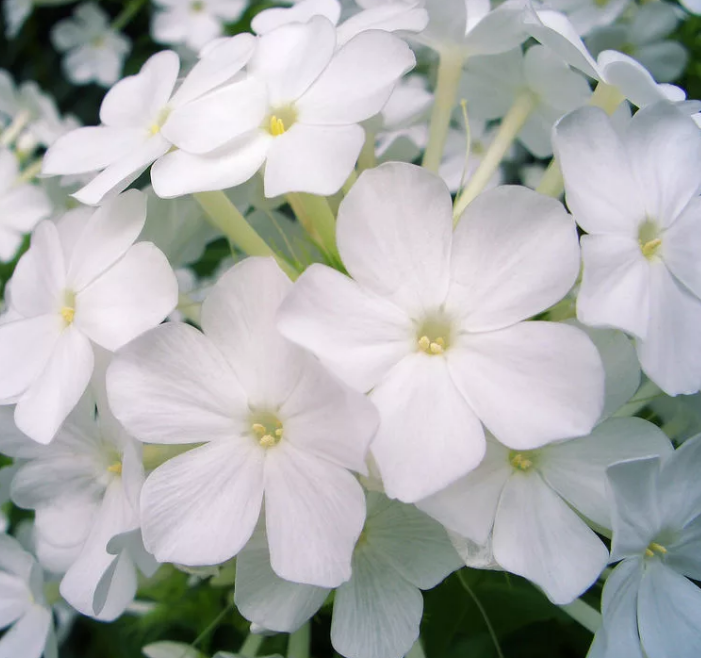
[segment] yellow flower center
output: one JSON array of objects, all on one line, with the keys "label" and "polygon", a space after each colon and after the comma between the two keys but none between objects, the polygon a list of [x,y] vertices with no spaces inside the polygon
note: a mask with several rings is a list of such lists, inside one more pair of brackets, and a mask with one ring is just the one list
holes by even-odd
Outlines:
[{"label": "yellow flower center", "polygon": [[297,111],[293,106],[289,105],[277,108],[271,112],[269,116],[264,123],[263,128],[267,130],[273,137],[277,137],[283,134],[293,126],[297,119]]},{"label": "yellow flower center", "polygon": [[533,468],[534,464],[534,455],[530,452],[526,452],[510,451],[509,456],[509,462],[514,469],[526,472]]},{"label": "yellow flower center", "polygon": [[645,551],[645,555],[648,557],[652,557],[658,554],[663,555],[668,552],[666,548],[662,545],[655,542],[651,542],[648,547]]},{"label": "yellow flower center", "polygon": [[119,475],[123,474],[122,473],[122,462],[120,461],[116,461],[107,468],[107,471],[114,474]]},{"label": "yellow flower center", "polygon": [[75,293],[67,289],[64,293],[64,302],[62,307],[60,308],[59,313],[67,326],[73,323],[75,316]]},{"label": "yellow flower center", "polygon": [[419,350],[429,355],[442,355],[449,348],[451,340],[452,334],[451,324],[448,318],[441,312],[427,318],[419,327],[417,333],[417,346]]},{"label": "yellow flower center", "polygon": [[259,412],[253,414],[251,420],[251,434],[258,442],[261,447],[266,448],[270,448],[275,446],[279,443],[283,436],[283,428],[282,423],[274,414],[267,412]]},{"label": "yellow flower center", "polygon": [[638,238],[641,251],[643,255],[646,259],[651,260],[657,253],[662,243],[662,239],[658,236],[660,235],[659,228],[655,222],[648,220],[640,225]]}]

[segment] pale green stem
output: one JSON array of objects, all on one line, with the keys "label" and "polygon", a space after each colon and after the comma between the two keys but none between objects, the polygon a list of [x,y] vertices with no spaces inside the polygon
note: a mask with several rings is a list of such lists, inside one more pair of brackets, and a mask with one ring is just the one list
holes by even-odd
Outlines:
[{"label": "pale green stem", "polygon": [[176,310],[177,310],[188,320],[196,324],[200,324],[200,316],[201,304],[193,300],[185,293],[180,293]]},{"label": "pale green stem", "polygon": [[305,193],[289,193],[286,198],[301,225],[307,232],[326,252],[331,258],[341,261],[336,244],[336,224],[333,212],[326,198]]},{"label": "pale green stem", "polygon": [[16,184],[19,185],[30,182],[41,172],[42,164],[42,158],[38,158],[38,159],[31,163],[21,172],[16,181]]},{"label": "pale green stem", "polygon": [[440,166],[450,124],[452,113],[456,103],[457,92],[464,62],[464,54],[459,50],[446,50],[440,54],[434,104],[430,121],[428,144],[423,158],[422,167],[437,173]]},{"label": "pale green stem", "polygon": [[[599,82],[589,102],[591,106],[598,107],[604,110],[607,114],[611,115],[625,99],[618,88],[607,84],[603,82]],[[545,172],[542,179],[535,191],[554,198],[559,198],[564,192],[564,181],[558,163],[554,157]]]},{"label": "pale green stem", "polygon": [[652,400],[662,395],[661,389],[653,382],[648,380],[639,388],[637,392],[630,401],[613,414],[613,417],[627,417],[632,416],[641,410]]},{"label": "pale green stem", "polygon": [[559,607],[581,625],[592,633],[596,633],[602,623],[602,616],[600,613],[580,599],[577,599],[568,604]]},{"label": "pale green stem", "polygon": [[358,176],[357,172],[354,169],[342,187],[342,191],[344,196],[348,194],[348,193],[356,182],[357,182]]},{"label": "pale green stem", "polygon": [[11,146],[27,125],[31,117],[30,113],[27,111],[23,111],[18,114],[4,131],[0,135],[0,146],[8,147]]},{"label": "pale green stem", "polygon": [[406,658],[426,658],[425,653],[422,646],[420,638],[416,640],[416,641],[408,653],[407,652]]},{"label": "pale green stem", "polygon": [[309,622],[306,622],[302,627],[295,632],[291,634],[288,643],[287,658],[310,658],[311,627]]},{"label": "pale green stem", "polygon": [[202,208],[210,222],[224,234],[231,243],[249,256],[256,256],[273,257],[284,272],[293,279],[297,277],[297,273],[291,265],[277,254],[271,248],[252,227],[223,191],[196,192],[193,196]]},{"label": "pale green stem", "polygon": [[123,30],[146,3],[146,0],[131,0],[117,17],[115,18],[110,27],[116,32]]},{"label": "pale green stem", "polygon": [[376,146],[375,142],[376,136],[374,132],[369,130],[366,127],[366,134],[365,141],[359,156],[357,166],[360,173],[365,170],[373,168],[377,165],[375,152]]},{"label": "pale green stem", "polygon": [[498,169],[504,157],[518,134],[537,105],[537,99],[531,92],[527,91],[517,97],[512,106],[503,118],[496,135],[462,193],[455,201],[454,218],[456,223],[466,208],[484,189]]},{"label": "pale green stem", "polygon": [[244,658],[255,658],[263,642],[264,638],[263,636],[259,634],[249,633],[246,639],[240,649],[238,655]]}]

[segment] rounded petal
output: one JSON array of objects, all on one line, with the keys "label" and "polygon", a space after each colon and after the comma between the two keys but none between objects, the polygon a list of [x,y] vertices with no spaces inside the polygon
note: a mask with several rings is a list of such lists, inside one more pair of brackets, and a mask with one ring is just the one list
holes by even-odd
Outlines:
[{"label": "rounded petal", "polygon": [[558,439],[582,436],[590,431],[600,416],[603,406],[604,372],[598,352],[587,336],[576,328],[556,323],[526,322],[496,332],[462,335],[459,344],[447,351],[448,366],[453,380],[476,414],[499,441],[514,449],[532,449]]},{"label": "rounded petal", "polygon": [[283,25],[294,22],[304,23],[314,16],[319,15],[325,16],[336,26],[341,14],[341,6],[338,0],[306,0],[290,7],[275,7],[261,11],[251,20],[251,27],[253,31],[260,35],[267,33]]},{"label": "rounded petal", "polygon": [[307,269],[297,281],[280,308],[278,314],[278,327],[283,335],[316,354],[333,373],[362,393],[372,389],[397,362],[415,349],[415,337],[413,333],[413,324],[408,316],[391,303],[363,289],[351,279],[325,266],[314,264]]},{"label": "rounded petal", "polygon": [[417,321],[422,321],[421,313],[434,311],[443,303],[448,288],[452,231],[452,200],[445,183],[438,177],[417,166],[400,163],[389,163],[363,173],[339,207],[337,231],[338,248],[344,263],[351,275],[360,285],[406,309]]},{"label": "rounded petal", "polygon": [[701,197],[692,199],[674,223],[664,232],[660,249],[660,254],[666,265],[674,276],[686,286],[697,298],[701,298],[701,270],[698,266],[698,255],[701,251]]},{"label": "rounded petal", "polygon": [[114,351],[163,321],[177,304],[178,296],[177,280],[165,256],[152,243],[139,243],[129,249],[125,255],[112,267],[76,295],[75,324],[96,343],[106,349]]},{"label": "rounded petal", "polygon": [[646,216],[643,193],[633,173],[629,153],[603,110],[591,107],[583,107],[565,116],[554,129],[554,148],[563,173],[567,203],[578,224],[589,233],[627,235],[637,240],[638,225]]},{"label": "rounded petal", "polygon": [[487,331],[503,328],[537,314],[560,300],[574,284],[579,271],[579,250],[576,226],[559,202],[522,187],[501,186],[479,195],[464,212],[454,235],[451,258],[451,285],[446,304],[449,313],[462,317],[462,325],[469,331]]},{"label": "rounded petal", "polygon": [[299,449],[283,439],[281,443],[267,452],[265,467],[265,515],[272,567],[277,575],[289,581],[325,587],[335,587],[350,578],[352,553],[365,521],[365,499],[362,488],[355,478],[346,470]]},{"label": "rounded petal", "polygon": [[494,526],[493,543],[494,557],[503,568],[529,579],[542,588],[550,600],[559,605],[571,602],[592,585],[608,563],[608,551],[596,535],[537,474],[514,474],[507,483],[501,497]]},{"label": "rounded petal", "polygon": [[431,356],[419,352],[403,359],[372,392],[370,397],[380,412],[381,424],[371,447],[371,452],[378,466],[387,496],[407,502],[415,502],[440,490],[472,470],[481,462],[485,452],[485,440],[481,424],[453,381],[446,360],[441,356]]},{"label": "rounded petal", "polygon": [[406,655],[419,636],[419,628],[423,610],[423,600],[419,590],[407,581],[389,565],[373,556],[367,555],[362,551],[357,551],[353,561],[353,578],[336,590],[331,630],[331,640],[335,650],[348,658],[400,658]]},{"label": "rounded petal", "polygon": [[230,440],[242,435],[246,428],[245,421],[248,411],[247,400],[235,376],[218,350],[197,330],[185,324],[169,323],[157,328],[132,342],[115,356],[107,371],[107,390],[111,410],[132,436],[149,443],[186,444],[215,440]]},{"label": "rounded petal", "polygon": [[[0,571],[0,586],[2,589],[2,597],[0,600],[0,629],[4,629],[11,625],[23,616],[32,605],[31,594],[27,583],[15,576]],[[0,640],[0,650],[2,650],[2,645]]]},{"label": "rounded petal", "polygon": [[245,437],[215,442],[199,447],[171,459],[150,474],[143,487],[141,497],[142,529],[145,547],[160,562],[173,562],[189,566],[199,566],[220,564],[234,557],[251,537],[261,509],[264,478],[263,469],[265,453],[252,438]]},{"label": "rounded petal", "polygon": [[52,615],[50,609],[36,604],[0,638],[0,656],[22,656],[22,658],[40,658],[44,653],[45,648],[52,626]]},{"label": "rounded petal", "polygon": [[265,197],[271,198],[291,192],[303,192],[324,196],[335,194],[351,174],[365,139],[364,130],[358,125],[329,126],[311,125],[297,122],[287,132],[273,139],[270,145],[264,176]]}]

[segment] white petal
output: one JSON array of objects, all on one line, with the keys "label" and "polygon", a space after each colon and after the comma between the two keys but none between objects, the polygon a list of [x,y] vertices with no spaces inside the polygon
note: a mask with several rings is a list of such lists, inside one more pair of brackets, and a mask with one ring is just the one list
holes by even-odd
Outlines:
[{"label": "white petal", "polygon": [[276,409],[286,400],[299,380],[305,360],[304,353],[277,332],[274,322],[276,312],[281,302],[292,287],[291,281],[280,269],[272,258],[248,258],[226,272],[212,289],[202,305],[201,324],[204,333],[223,354],[245,391],[251,407],[270,410]]},{"label": "white petal", "polygon": [[656,560],[648,564],[643,576],[638,595],[638,623],[643,649],[650,658],[663,658],[671,654],[678,658],[696,658],[701,652],[701,592],[697,586]]},{"label": "white petal", "polygon": [[341,187],[352,171],[362,147],[365,138],[363,129],[358,125],[331,126],[309,125],[297,121],[287,132],[273,139],[270,145],[264,176],[265,196],[270,198],[291,192],[303,192],[324,196],[336,193]]},{"label": "white petal", "polygon": [[106,349],[114,351],[163,321],[177,304],[178,296],[177,280],[165,256],[152,243],[140,243],[130,248],[116,264],[76,295],[75,324],[96,343]]},{"label": "white petal", "polygon": [[[31,607],[32,603],[30,590],[28,584],[16,576],[0,571],[0,590],[2,593],[0,596],[0,629],[5,629],[23,616]],[[0,650],[2,649],[2,645],[0,641]]]},{"label": "white petal", "polygon": [[250,23],[253,31],[260,35],[271,31],[283,25],[294,22],[304,23],[314,16],[319,15],[325,16],[336,26],[341,15],[341,6],[338,0],[302,0],[291,7],[276,7],[269,9],[265,9],[257,14]]},{"label": "white petal", "polygon": [[365,543],[360,550],[381,556],[382,560],[409,582],[421,589],[432,589],[451,573],[461,567],[462,563],[442,526],[412,505],[389,500],[382,494],[370,492],[368,496],[368,517],[365,527]]},{"label": "white petal", "polygon": [[485,457],[477,468],[443,490],[416,503],[417,507],[429,514],[450,530],[470,539],[480,545],[484,545],[488,540],[491,533],[501,492],[513,470],[508,460],[508,450],[494,440],[489,440],[487,444]]},{"label": "white petal", "polygon": [[451,286],[446,305],[448,312],[462,317],[465,328],[471,331],[483,331],[503,328],[537,314],[560,300],[574,284],[579,271],[579,248],[575,224],[559,202],[521,187],[501,186],[478,196],[463,214],[454,236],[451,258]]},{"label": "white petal", "polygon": [[52,624],[52,615],[49,609],[39,605],[34,605],[29,612],[22,617],[0,640],[0,658],[15,658],[20,656],[24,658],[41,658],[43,653]]},{"label": "white petal", "polygon": [[701,301],[674,279],[662,262],[652,263],[650,270],[650,316],[648,328],[644,339],[636,342],[638,356],[643,370],[667,395],[692,394],[701,389],[701,352],[698,341],[698,328],[701,322]]},{"label": "white petal", "polygon": [[29,583],[35,562],[31,554],[24,550],[20,543],[14,538],[2,532],[0,536],[0,570],[18,577],[27,583]]},{"label": "white petal", "polygon": [[670,271],[697,297],[701,298],[701,272],[698,266],[698,255],[701,251],[701,232],[699,228],[701,224],[701,198],[697,197],[692,199],[671,227],[664,232],[660,249],[660,254]]},{"label": "white petal", "polygon": [[540,586],[555,604],[569,603],[592,585],[603,570],[608,560],[608,552],[602,542],[566,504],[536,473],[526,474],[514,473],[507,483],[501,496],[494,528],[493,545],[495,559],[505,569],[527,578]]},{"label": "white petal", "polygon": [[262,80],[252,77],[223,87],[174,110],[163,127],[162,132],[167,139],[177,146],[191,153],[200,154],[208,152],[223,145],[227,142],[259,127],[263,122],[267,107],[267,92]]},{"label": "white petal", "polygon": [[451,376],[477,415],[498,440],[513,449],[531,449],[558,439],[581,436],[589,432],[600,416],[603,406],[604,371],[598,352],[586,335],[573,327],[549,322],[525,322],[496,332],[462,335],[459,344],[446,352]]},{"label": "white petal", "polygon": [[111,409],[119,420],[132,435],[141,440],[153,443],[184,444],[215,440],[228,440],[240,436],[247,429],[244,421],[247,411],[246,398],[238,382],[222,356],[200,332],[185,324],[168,323],[135,340],[113,359],[107,373],[107,389]]},{"label": "white petal", "polygon": [[283,439],[281,443],[267,452],[265,467],[265,503],[266,525],[270,548],[272,568],[278,576],[290,581],[326,587],[335,587],[350,578],[351,556],[365,519],[365,498],[361,487],[353,476],[345,470],[297,448]]},{"label": "white petal", "polygon": [[485,455],[485,441],[481,424],[453,381],[443,356],[431,356],[419,352],[403,359],[373,391],[370,397],[380,412],[381,424],[370,451],[377,463],[388,496],[407,502],[415,502],[440,490],[475,468]]},{"label": "white petal", "polygon": [[249,540],[259,515],[263,496],[263,451],[250,437],[232,438],[228,441],[214,442],[194,449],[171,459],[151,473],[144,484],[141,499],[142,529],[145,547],[160,562],[174,562],[190,566],[216,565],[231,559]]},{"label": "white petal", "polygon": [[596,524],[605,528],[611,528],[610,509],[606,488],[606,468],[615,462],[657,455],[663,456],[673,452],[672,444],[663,432],[653,424],[638,418],[613,418],[596,427],[590,435],[582,438],[551,444],[538,453],[537,466],[547,483],[554,489],[574,508]]},{"label": "white petal", "polygon": [[359,12],[348,18],[337,28],[337,38],[339,45],[347,43],[357,35],[368,30],[380,30],[388,32],[399,32],[402,36],[407,32],[419,33],[426,28],[429,19],[427,11],[417,3],[406,3],[400,0],[396,2],[392,1],[371,6],[363,11]]},{"label": "white petal", "polygon": [[76,405],[86,389],[93,371],[94,359],[92,347],[89,340],[72,324],[64,330],[55,345],[50,358],[43,372],[21,397],[15,409],[15,420],[18,428],[37,442],[46,444],[51,441],[68,414]]},{"label": "white petal", "polygon": [[[697,486],[697,473],[701,460],[701,440],[698,436],[687,440],[666,460],[660,473],[660,506],[663,518],[668,527],[681,529],[701,514],[701,487]],[[680,534],[685,535],[685,531]]]},{"label": "white petal", "polygon": [[701,163],[701,132],[691,119],[669,103],[658,103],[637,112],[629,124],[625,134],[625,146],[639,186],[643,193],[648,216],[664,226],[669,226],[687,205],[701,190],[701,175],[698,170]]},{"label": "white petal", "polygon": [[637,239],[637,226],[646,216],[643,191],[639,187],[632,171],[628,153],[606,114],[598,108],[585,107],[565,116],[554,129],[554,142],[555,152],[563,172],[568,206],[581,226],[590,233],[613,233],[627,235]]},{"label": "white petal", "polygon": [[124,255],[138,237],[144,225],[146,217],[146,195],[136,190],[130,190],[103,205],[95,211],[84,226],[72,250],[66,277],[68,287],[74,292],[79,292]]},{"label": "white petal", "polygon": [[[338,50],[329,64],[304,95],[297,102],[301,120],[307,123],[325,125],[343,125],[363,121],[377,114],[387,102],[395,84],[402,75],[413,68],[416,59],[406,43],[393,35],[376,30],[359,34]],[[382,66],[375,66],[376,61],[382,61]]]},{"label": "white petal", "polygon": [[435,311],[444,300],[448,288],[450,255],[452,236],[452,203],[449,191],[440,178],[418,167],[401,163],[388,163],[362,174],[339,208],[337,235],[339,250],[348,271],[359,284],[389,299],[412,314]]},{"label": "white petal", "polygon": [[329,593],[328,589],[294,583],[282,579],[272,570],[265,532],[257,530],[246,546],[242,549],[237,558],[235,593],[235,603],[241,614],[249,620],[270,630],[280,632],[293,632],[314,615],[324,602]]},{"label": "white petal", "polygon": [[354,555],[352,580],[336,590],[331,630],[331,640],[335,650],[348,658],[400,658],[406,654],[419,636],[419,627],[423,610],[423,600],[419,590],[408,582],[386,563],[360,550]]},{"label": "white petal", "polygon": [[278,311],[278,327],[283,335],[315,353],[329,369],[347,383],[362,392],[372,389],[396,363],[415,349],[415,338],[410,318],[390,302],[362,289],[355,281],[327,267],[314,264],[307,269],[297,281]]},{"label": "white petal", "polygon": [[523,24],[523,5],[519,2],[505,2],[490,11],[474,24],[468,14],[468,31],[465,38],[463,52],[467,55],[487,55],[501,53],[512,49],[521,44],[527,37]]}]

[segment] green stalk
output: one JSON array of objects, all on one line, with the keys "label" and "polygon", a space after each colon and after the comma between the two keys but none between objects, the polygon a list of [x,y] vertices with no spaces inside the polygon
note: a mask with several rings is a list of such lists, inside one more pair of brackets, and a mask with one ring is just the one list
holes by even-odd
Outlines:
[{"label": "green stalk", "polygon": [[563,611],[585,628],[595,634],[602,624],[602,616],[600,613],[580,599],[576,599],[571,603],[560,606]]},{"label": "green stalk", "polygon": [[146,2],[146,0],[131,0],[122,11],[114,20],[110,26],[113,31],[118,32],[125,28],[142,8]]},{"label": "green stalk", "polygon": [[306,622],[302,627],[295,632],[291,634],[288,643],[287,658],[310,658],[311,630],[310,623]]},{"label": "green stalk", "polygon": [[304,193],[289,193],[286,198],[301,225],[326,253],[332,259],[340,262],[340,257],[336,243],[336,220],[329,204],[325,197]]}]

